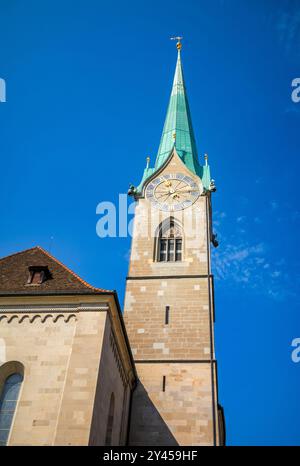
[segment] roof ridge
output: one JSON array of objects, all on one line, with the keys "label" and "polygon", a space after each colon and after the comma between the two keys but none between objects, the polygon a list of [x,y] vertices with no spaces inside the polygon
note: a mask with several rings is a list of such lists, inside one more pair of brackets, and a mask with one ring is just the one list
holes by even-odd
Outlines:
[{"label": "roof ridge", "polygon": [[38,249],[48,256],[51,259],[61,266],[70,273],[78,280],[84,285],[91,289],[95,291],[105,291],[112,292],[112,290],[108,290],[101,288],[94,287],[84,280],[78,275],[68,267],[60,261],[53,256],[52,255],[52,254],[47,251],[40,246],[36,246],[37,248]]},{"label": "roof ridge", "polygon": [[0,261],[4,260],[10,257],[14,256],[31,251],[32,250],[36,249],[40,251],[55,262],[62,267],[68,272],[82,284],[88,288],[94,291],[106,292],[110,292],[113,293],[113,290],[109,290],[101,288],[98,288],[91,285],[74,272],[68,267],[60,261],[57,259],[50,253],[41,247],[42,246],[37,245],[27,249],[10,254],[6,256],[0,258]]},{"label": "roof ridge", "polygon": [[43,249],[38,246],[33,246],[33,247],[25,249],[25,250],[18,251],[14,253],[1,257],[0,260],[1,261],[10,257],[20,254],[27,252],[31,250],[39,248],[41,249]]}]

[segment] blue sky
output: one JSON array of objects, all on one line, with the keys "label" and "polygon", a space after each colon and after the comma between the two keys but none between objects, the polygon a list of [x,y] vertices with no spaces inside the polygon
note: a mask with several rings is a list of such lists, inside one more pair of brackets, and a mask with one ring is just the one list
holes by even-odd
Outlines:
[{"label": "blue sky", "polygon": [[196,139],[200,158],[206,151],[218,190],[213,199],[215,227],[221,244],[213,253],[216,299],[216,345],[219,373],[220,400],[225,409],[228,445],[300,445],[299,423],[300,413],[299,393],[300,365],[291,361],[291,340],[300,336],[299,297],[299,252],[298,237],[300,214],[298,195],[300,105],[291,100],[291,81],[300,75],[300,0],[275,0],[129,1],[33,1],[1,0],[0,75],[7,83],[7,103],[0,103],[1,160],[0,211],[1,217],[0,256],[40,244],[93,285],[117,290],[122,303],[131,238],[101,239],[96,235],[96,205],[104,199],[117,203],[119,194],[127,191],[129,183],[138,184],[148,155],[154,160],[159,143],[176,61],[176,49],[168,37],[179,34],[184,36],[182,58]]}]

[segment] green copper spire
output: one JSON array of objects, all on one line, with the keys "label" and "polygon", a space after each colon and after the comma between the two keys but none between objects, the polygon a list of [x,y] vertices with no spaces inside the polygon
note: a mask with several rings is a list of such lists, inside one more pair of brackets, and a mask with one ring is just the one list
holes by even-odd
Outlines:
[{"label": "green copper spire", "polygon": [[190,171],[200,177],[202,181],[204,189],[211,190],[211,184],[210,169],[207,160],[204,166],[199,165],[196,146],[187,96],[185,86],[181,60],[181,38],[177,37],[178,40],[177,45],[178,54],[172,90],[160,144],[156,158],[155,165],[153,168],[149,166],[149,160],[147,160],[147,164],[140,184],[135,188],[132,184],[128,193],[138,196],[142,194],[146,182],[158,172],[167,160],[175,147],[178,155]]},{"label": "green copper spire", "polygon": [[181,42],[177,43],[178,54],[172,90],[160,144],[156,159],[155,168],[159,168],[166,160],[174,146],[178,154],[190,170],[198,175],[198,158],[188,101],[185,86],[181,60]]}]

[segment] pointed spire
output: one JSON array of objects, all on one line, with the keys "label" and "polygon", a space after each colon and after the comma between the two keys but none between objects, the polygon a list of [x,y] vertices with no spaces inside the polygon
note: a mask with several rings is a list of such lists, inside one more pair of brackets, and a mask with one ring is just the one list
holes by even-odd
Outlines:
[{"label": "pointed spire", "polygon": [[210,169],[206,158],[204,167],[199,164],[189,106],[185,86],[181,60],[181,50],[182,46],[181,42],[182,36],[173,38],[178,41],[176,45],[178,51],[178,55],[172,89],[160,144],[154,167],[150,167],[148,163],[144,171],[142,179],[139,185],[135,189],[132,185],[130,192],[131,194],[140,195],[143,191],[146,182],[157,173],[169,156],[174,148],[175,148],[178,155],[189,170],[201,178],[205,190],[212,190],[210,174]]},{"label": "pointed spire", "polygon": [[182,45],[179,38],[174,38],[178,40],[177,45],[178,55],[172,89],[168,108],[155,165],[156,170],[165,162],[174,146],[178,154],[191,171],[198,174],[199,168],[197,152],[190,112],[185,86],[181,60],[181,49]]}]

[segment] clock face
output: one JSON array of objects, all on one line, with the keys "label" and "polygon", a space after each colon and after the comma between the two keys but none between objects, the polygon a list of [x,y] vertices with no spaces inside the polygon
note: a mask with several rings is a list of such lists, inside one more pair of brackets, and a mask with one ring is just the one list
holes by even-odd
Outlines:
[{"label": "clock face", "polygon": [[175,211],[184,209],[192,205],[200,195],[199,186],[191,177],[180,173],[174,174],[166,174],[155,179],[146,187],[146,196],[156,208],[165,211]]}]

